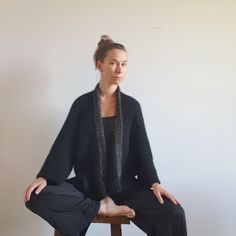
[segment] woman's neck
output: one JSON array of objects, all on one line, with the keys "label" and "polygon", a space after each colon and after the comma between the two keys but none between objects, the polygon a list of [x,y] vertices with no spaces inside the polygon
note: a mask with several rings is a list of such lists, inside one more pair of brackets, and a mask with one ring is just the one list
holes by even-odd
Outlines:
[{"label": "woman's neck", "polygon": [[117,85],[113,84],[110,84],[106,83],[102,80],[101,79],[99,83],[100,95],[103,97],[110,97],[115,95],[115,92],[117,88]]}]

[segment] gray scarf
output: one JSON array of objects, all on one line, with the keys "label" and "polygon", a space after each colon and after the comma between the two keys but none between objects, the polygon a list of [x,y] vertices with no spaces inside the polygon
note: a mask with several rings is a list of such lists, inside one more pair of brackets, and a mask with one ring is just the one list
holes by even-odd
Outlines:
[{"label": "gray scarf", "polygon": [[96,130],[97,139],[98,147],[98,179],[99,191],[102,196],[107,196],[108,193],[115,193],[120,192],[121,188],[122,154],[123,130],[122,116],[121,99],[121,94],[119,86],[117,87],[116,94],[116,113],[114,123],[114,144],[112,148],[112,154],[109,158],[109,162],[108,162],[106,142],[105,138],[100,106],[100,95],[99,84],[97,84],[95,88],[93,97],[94,113],[94,118]]}]

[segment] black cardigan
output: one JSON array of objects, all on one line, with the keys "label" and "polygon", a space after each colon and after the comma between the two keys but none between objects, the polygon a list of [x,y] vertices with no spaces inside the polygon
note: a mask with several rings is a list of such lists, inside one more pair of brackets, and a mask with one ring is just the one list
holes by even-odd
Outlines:
[{"label": "black cardigan", "polygon": [[[66,119],[37,177],[42,177],[51,182],[59,184],[66,180],[74,166],[75,176],[72,181],[82,192],[93,198],[97,199],[101,198],[98,190],[96,165],[98,164],[98,146],[96,138],[94,117],[93,114],[93,96],[94,90],[77,98],[73,103]],[[160,183],[154,165],[151,151],[145,127],[142,113],[140,105],[137,100],[121,92],[121,102],[123,125],[122,176],[121,180],[123,191],[137,181],[141,183],[146,188],[150,188],[153,183]]]}]

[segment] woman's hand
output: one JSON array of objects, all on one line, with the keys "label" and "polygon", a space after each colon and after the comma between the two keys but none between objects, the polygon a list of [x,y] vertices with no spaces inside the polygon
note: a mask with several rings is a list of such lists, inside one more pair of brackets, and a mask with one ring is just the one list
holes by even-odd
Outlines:
[{"label": "woman's hand", "polygon": [[167,191],[158,183],[154,183],[152,186],[153,192],[161,204],[165,203],[164,202],[163,197],[162,199],[162,195],[165,196],[170,199],[173,203],[177,205],[177,204],[181,204],[180,203],[176,198],[176,197]]},{"label": "woman's hand", "polygon": [[36,190],[35,194],[39,194],[44,187],[46,187],[47,183],[47,182],[44,178],[40,177],[38,178],[31,183],[27,188],[24,193],[24,196],[23,197],[25,202],[29,201],[30,199],[31,194],[34,190],[35,188]]}]

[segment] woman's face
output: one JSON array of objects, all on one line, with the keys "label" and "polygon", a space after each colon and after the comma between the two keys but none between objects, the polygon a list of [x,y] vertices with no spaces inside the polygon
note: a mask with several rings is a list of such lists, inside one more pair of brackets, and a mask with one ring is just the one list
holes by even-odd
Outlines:
[{"label": "woman's face", "polygon": [[101,74],[101,79],[104,80],[110,84],[112,84],[119,85],[122,81],[125,75],[126,70],[128,61],[127,60],[127,54],[125,51],[118,49],[113,49],[109,51],[108,52],[103,62],[99,61],[98,60],[97,68],[100,70]]}]

